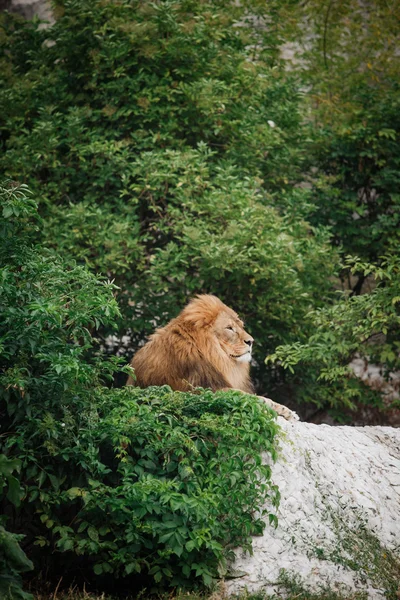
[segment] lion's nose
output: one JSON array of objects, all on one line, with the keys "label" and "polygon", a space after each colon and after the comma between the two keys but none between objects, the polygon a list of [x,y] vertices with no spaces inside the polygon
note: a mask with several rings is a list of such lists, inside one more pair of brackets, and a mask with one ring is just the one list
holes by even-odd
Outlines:
[{"label": "lion's nose", "polygon": [[252,345],[254,340],[251,338],[248,339],[243,341],[245,341],[245,345],[246,343],[250,348]]}]

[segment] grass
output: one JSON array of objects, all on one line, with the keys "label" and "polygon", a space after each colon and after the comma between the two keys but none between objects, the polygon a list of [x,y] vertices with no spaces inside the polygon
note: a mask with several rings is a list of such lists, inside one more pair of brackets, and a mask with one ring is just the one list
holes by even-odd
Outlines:
[{"label": "grass", "polygon": [[[310,591],[305,584],[301,577],[282,569],[276,585],[279,591],[274,594],[268,595],[264,592],[251,593],[245,592],[235,596],[228,596],[223,583],[217,584],[213,592],[181,592],[174,590],[170,592],[149,593],[145,590],[137,595],[117,595],[101,594],[80,590],[76,586],[67,590],[61,590],[59,584],[53,592],[34,593],[34,600],[283,600],[368,600],[368,594],[364,591],[357,591],[350,593],[341,593],[330,588],[321,586],[318,591]],[[379,543],[369,533],[364,532],[363,550],[357,558],[368,559],[368,563],[374,566],[368,572],[380,570],[379,582],[385,591],[383,596],[388,600],[396,600],[400,598],[400,574],[398,561],[384,553]],[[376,564],[371,559],[375,556]]]},{"label": "grass", "polygon": [[181,592],[161,593],[158,595],[153,595],[141,594],[135,598],[127,596],[119,597],[110,595],[90,593],[85,590],[79,590],[72,588],[66,591],[61,591],[55,590],[53,593],[39,594],[34,595],[35,600],[150,600],[194,600],[281,600],[284,598],[286,600],[367,600],[367,596],[365,592],[357,592],[347,595],[343,595],[328,588],[321,588],[319,592],[310,592],[303,584],[300,578],[292,575],[282,570],[278,585],[281,591],[277,594],[267,595],[263,592],[253,593],[245,593],[235,596],[228,596],[221,585],[214,593],[205,593]]},{"label": "grass", "polygon": [[149,600],[151,597],[151,600],[222,600],[226,598],[225,594],[217,593],[190,593],[180,592],[182,593],[173,592],[169,593],[149,594],[146,591],[134,596],[129,595],[125,596],[100,593],[88,592],[84,587],[83,591],[75,586],[65,590],[59,590],[58,587],[53,591],[49,592],[39,592],[33,593],[34,600]]},{"label": "grass", "polygon": [[49,593],[38,593],[34,594],[34,599],[37,600],[116,600],[111,596],[103,594],[100,595],[87,592],[85,590],[81,591],[76,590],[73,588],[67,591],[59,592],[57,591]]}]

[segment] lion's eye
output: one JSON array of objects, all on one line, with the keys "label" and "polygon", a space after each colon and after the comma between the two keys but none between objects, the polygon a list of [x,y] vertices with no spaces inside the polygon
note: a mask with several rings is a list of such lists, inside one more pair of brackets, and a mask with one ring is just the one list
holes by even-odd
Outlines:
[{"label": "lion's eye", "polygon": [[226,327],[226,329],[231,331],[234,332],[234,329],[231,327]]}]

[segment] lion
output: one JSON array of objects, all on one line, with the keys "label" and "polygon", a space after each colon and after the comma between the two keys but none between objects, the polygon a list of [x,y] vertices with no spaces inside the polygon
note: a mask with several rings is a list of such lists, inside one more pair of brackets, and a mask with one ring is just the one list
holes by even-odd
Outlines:
[{"label": "lion", "polygon": [[[214,391],[229,389],[233,389],[254,395],[254,388],[250,378],[250,364],[252,356],[253,338],[245,331],[243,323],[235,312],[214,295],[198,295],[173,319],[164,327],[157,329],[144,346],[140,348],[131,361],[131,365],[135,372],[135,380],[130,376],[126,384],[142,387],[168,385],[175,391],[191,391],[196,387],[209,388]],[[286,407],[278,404],[267,398],[260,397],[281,416],[289,420],[298,420],[297,415]]]}]

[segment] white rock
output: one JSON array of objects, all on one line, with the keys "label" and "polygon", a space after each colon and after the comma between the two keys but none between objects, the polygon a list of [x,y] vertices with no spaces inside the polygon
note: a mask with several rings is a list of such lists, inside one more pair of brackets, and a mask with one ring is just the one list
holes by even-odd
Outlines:
[{"label": "white rock", "polygon": [[[36,16],[40,19],[46,21],[51,25],[55,22],[50,0],[3,0],[4,8],[11,11],[19,14],[27,19],[32,19]],[[46,24],[41,24],[38,28],[45,28]]]},{"label": "white rock", "polygon": [[[227,581],[227,592],[236,593],[246,588],[250,591],[278,592],[277,584],[281,569],[300,576],[308,589],[318,591],[322,585],[346,592],[365,591],[370,599],[383,598],[387,575],[385,563],[393,557],[400,560],[400,429],[385,427],[335,427],[298,422],[288,422],[279,418],[282,429],[278,462],[272,465],[272,479],[281,491],[281,503],[277,514],[279,521],[277,530],[267,525],[263,536],[254,539],[252,557],[238,549],[233,570],[247,572],[246,576]],[[265,461],[271,462],[266,454]]]}]

